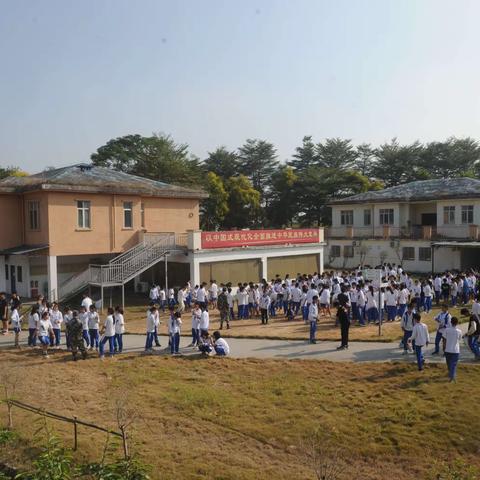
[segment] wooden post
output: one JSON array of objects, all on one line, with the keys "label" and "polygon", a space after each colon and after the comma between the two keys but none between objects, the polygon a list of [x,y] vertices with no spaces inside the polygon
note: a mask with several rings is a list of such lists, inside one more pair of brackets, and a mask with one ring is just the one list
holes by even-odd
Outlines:
[{"label": "wooden post", "polygon": [[8,418],[8,430],[12,430],[13,428],[13,424],[12,409],[12,405],[10,401],[11,400],[7,400]]},{"label": "wooden post", "polygon": [[78,445],[78,434],[77,421],[77,417],[75,416],[73,417],[74,421],[73,423],[74,425],[74,445],[73,450],[76,451],[77,451]]},{"label": "wooden post", "polygon": [[123,446],[124,456],[125,460],[128,460],[129,456],[127,440],[127,435],[125,430],[125,426],[121,425],[120,428],[122,436],[122,440]]}]

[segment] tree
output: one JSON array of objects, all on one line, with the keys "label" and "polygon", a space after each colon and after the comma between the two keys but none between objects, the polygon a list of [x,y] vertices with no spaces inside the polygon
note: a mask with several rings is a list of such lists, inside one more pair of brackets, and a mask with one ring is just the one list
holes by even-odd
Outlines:
[{"label": "tree", "polygon": [[23,171],[18,167],[9,166],[7,167],[0,167],[0,179],[2,179],[11,176],[21,177],[29,175],[27,173]]},{"label": "tree", "polygon": [[237,153],[232,151],[228,151],[226,147],[222,146],[211,152],[209,152],[207,158],[204,162],[203,166],[208,172],[212,172],[224,180],[237,175],[240,174],[240,161]]},{"label": "tree", "polygon": [[296,152],[293,156],[293,160],[292,160],[287,164],[294,168],[296,172],[302,172],[309,167],[312,166],[318,162],[317,154],[315,145],[312,140],[312,136],[304,136],[302,142],[302,146],[296,148]]},{"label": "tree", "polygon": [[199,160],[188,154],[188,145],[175,143],[171,136],[162,134],[155,134],[150,137],[145,137],[138,135],[129,135],[110,140],[107,144],[98,148],[96,153],[91,154],[91,159],[94,165],[106,167],[132,174],[169,183],[183,185],[198,185],[202,172],[199,165]]},{"label": "tree", "polygon": [[357,152],[351,143],[350,139],[330,138],[321,143],[316,144],[316,148],[319,166],[326,168],[347,169],[352,167],[357,157]]},{"label": "tree", "polygon": [[208,198],[202,201],[200,209],[201,217],[201,223],[202,229],[209,230],[218,229],[222,224],[228,211],[229,211],[228,204],[229,197],[222,180],[218,175],[213,172],[208,172],[206,178],[204,189],[209,194]]},{"label": "tree", "polygon": [[239,148],[239,155],[242,162],[242,173],[249,178],[252,183],[254,189],[262,193],[262,197],[265,198],[265,193],[269,191],[270,183],[270,179],[272,175],[278,167],[278,162],[276,154],[276,150],[272,144],[263,140],[255,139],[248,139],[243,146]]},{"label": "tree", "polygon": [[370,144],[363,143],[363,144],[356,146],[356,159],[354,169],[364,176],[371,176],[372,169],[374,165],[375,159],[375,152],[372,148]]},{"label": "tree", "polygon": [[292,226],[293,221],[297,213],[297,200],[295,191],[295,187],[298,177],[291,166],[282,166],[271,176],[272,187],[270,195],[271,199],[267,208],[266,215],[267,220],[270,225],[279,228],[287,226]]},{"label": "tree", "polygon": [[249,179],[243,175],[229,178],[225,184],[228,195],[228,208],[229,214],[225,217],[224,226],[230,228],[234,227],[239,228],[243,228],[252,227],[258,225],[258,221],[261,210],[260,207],[260,193],[254,189]]}]

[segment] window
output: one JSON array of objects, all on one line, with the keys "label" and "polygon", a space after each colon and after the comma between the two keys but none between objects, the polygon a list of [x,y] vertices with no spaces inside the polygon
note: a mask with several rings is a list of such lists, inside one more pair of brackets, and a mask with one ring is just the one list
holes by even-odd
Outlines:
[{"label": "window", "polygon": [[330,254],[332,258],[336,258],[340,257],[340,253],[341,247],[338,245],[332,245],[330,248]]},{"label": "window", "polygon": [[419,247],[419,260],[422,261],[431,261],[431,248],[429,247]]},{"label": "window", "polygon": [[78,228],[83,229],[90,229],[91,227],[90,201],[77,201],[78,226]]},{"label": "window", "polygon": [[461,206],[461,218],[462,224],[472,224],[473,222],[473,217],[474,209],[473,205],[469,205],[465,206]]},{"label": "window", "polygon": [[141,212],[141,227],[144,228],[145,228],[145,207],[144,203],[142,203],[140,204]]},{"label": "window", "polygon": [[354,247],[350,245],[345,245],[343,250],[344,256],[344,258],[350,258],[354,256]]},{"label": "window", "polygon": [[23,273],[22,266],[17,266],[17,274],[16,281],[22,283],[23,281]]},{"label": "window", "polygon": [[450,224],[455,224],[455,206],[444,206],[443,209],[443,223],[447,225]]},{"label": "window", "polygon": [[133,228],[133,203],[131,202],[124,202],[123,204],[124,216],[124,228]]},{"label": "window", "polygon": [[344,210],[340,212],[341,221],[341,225],[349,226],[353,225],[353,210]]},{"label": "window", "polygon": [[7,264],[5,264],[5,279],[8,280],[9,280],[9,265]]},{"label": "window", "polygon": [[402,251],[403,259],[404,260],[415,260],[415,248],[413,247],[403,247]]},{"label": "window", "polygon": [[393,225],[394,223],[394,210],[392,209],[380,209],[379,212],[379,224],[382,225]]},{"label": "window", "polygon": [[371,210],[369,209],[365,209],[364,212],[364,225],[367,226],[371,225]]},{"label": "window", "polygon": [[40,228],[40,202],[38,201],[29,201],[28,204],[28,210],[29,226],[30,230],[39,230]]}]

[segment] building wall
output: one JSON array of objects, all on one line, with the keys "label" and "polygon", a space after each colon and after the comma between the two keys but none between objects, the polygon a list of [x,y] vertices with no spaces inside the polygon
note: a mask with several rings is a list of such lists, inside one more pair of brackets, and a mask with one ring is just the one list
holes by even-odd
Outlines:
[{"label": "building wall", "polygon": [[0,195],[0,217],[2,220],[2,227],[0,237],[0,249],[8,249],[22,244],[22,224],[21,197],[14,195]]},{"label": "building wall", "polygon": [[156,232],[175,232],[182,233],[188,230],[199,230],[199,201],[195,199],[172,199],[150,198],[143,198],[142,202],[145,204],[145,227],[147,231]]},{"label": "building wall", "polygon": [[[39,244],[47,245],[49,241],[49,194],[46,192],[33,192],[31,193],[24,194],[22,201],[25,221],[24,224],[24,243],[28,245],[41,245]],[[39,218],[40,228],[36,230],[32,230],[30,227],[29,214],[29,201],[39,201]]]},{"label": "building wall", "polygon": [[461,207],[464,205],[474,205],[474,215],[473,224],[480,225],[480,200],[467,200],[443,200],[437,202],[437,224],[440,226],[444,226],[443,206],[455,206],[455,225],[462,225],[461,218]]}]

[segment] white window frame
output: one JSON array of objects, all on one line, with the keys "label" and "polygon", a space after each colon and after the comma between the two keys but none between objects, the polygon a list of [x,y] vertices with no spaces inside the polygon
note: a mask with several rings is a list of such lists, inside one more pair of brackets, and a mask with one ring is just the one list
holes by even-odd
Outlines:
[{"label": "white window frame", "polygon": [[449,205],[443,207],[443,224],[446,225],[454,225],[455,223],[455,219],[456,207],[451,205]]},{"label": "white window frame", "polygon": [[91,230],[91,220],[92,222],[91,213],[91,202],[88,200],[77,200],[77,225],[78,229],[85,230]]},{"label": "white window frame", "polygon": [[394,225],[394,209],[390,208],[387,208],[383,209],[379,209],[379,225]]},{"label": "white window frame", "polygon": [[28,208],[29,230],[36,231],[40,230],[40,201],[36,200],[29,200],[27,204]]},{"label": "white window frame", "polygon": [[354,215],[353,210],[341,210],[340,213],[340,222],[342,226],[352,226],[353,224],[353,219]]},{"label": "white window frame", "polygon": [[[133,229],[133,202],[129,201],[124,201],[123,204],[123,228],[126,229]],[[127,225],[127,215],[129,212],[130,220],[130,225]]]},{"label": "white window frame", "polygon": [[472,205],[462,205],[461,208],[461,223],[464,224],[473,224],[474,220],[474,206]]}]

